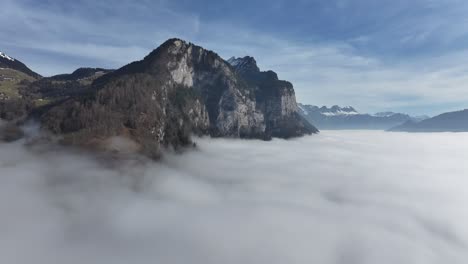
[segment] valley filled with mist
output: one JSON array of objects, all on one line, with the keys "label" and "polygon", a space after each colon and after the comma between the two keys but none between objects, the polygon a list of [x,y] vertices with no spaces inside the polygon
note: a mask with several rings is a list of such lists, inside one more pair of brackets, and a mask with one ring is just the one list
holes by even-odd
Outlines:
[{"label": "valley filled with mist", "polygon": [[236,0],[170,1],[98,0],[0,0],[0,264],[468,264],[468,25],[468,1],[454,0],[373,1],[369,0]]},{"label": "valley filled with mist", "polygon": [[468,165],[467,160],[468,133],[423,133],[417,134],[376,131],[323,131],[317,135],[289,140],[274,139],[270,142],[251,140],[194,138],[198,147],[183,154],[166,153],[159,163],[133,154],[113,159],[101,158],[95,154],[47,144],[30,144],[28,137],[12,143],[0,143],[0,211],[0,263],[70,263],[101,263],[105,264],[136,263],[288,263],[391,264],[466,263],[468,251],[468,196],[466,190]]}]

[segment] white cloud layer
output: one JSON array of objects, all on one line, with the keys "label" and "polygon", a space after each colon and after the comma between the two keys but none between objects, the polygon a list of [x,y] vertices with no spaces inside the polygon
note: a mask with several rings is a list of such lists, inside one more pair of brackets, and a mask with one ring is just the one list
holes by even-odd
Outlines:
[{"label": "white cloud layer", "polygon": [[353,131],[325,132],[319,135],[290,141],[276,140],[271,142],[199,139],[199,150],[176,156],[168,155],[160,164],[137,158],[114,162],[63,149],[28,147],[19,142],[0,146],[0,263],[30,264],[77,263],[201,263],[282,263],[391,264],[466,263],[468,255],[467,164],[468,134],[414,134]]}]

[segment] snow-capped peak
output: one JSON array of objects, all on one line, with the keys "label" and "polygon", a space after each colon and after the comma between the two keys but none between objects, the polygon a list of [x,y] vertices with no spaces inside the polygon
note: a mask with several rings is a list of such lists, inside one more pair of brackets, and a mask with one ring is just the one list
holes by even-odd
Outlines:
[{"label": "snow-capped peak", "polygon": [[305,105],[298,103],[298,111],[304,115],[307,115],[317,113],[326,116],[348,116],[359,115],[361,114],[357,111],[351,106],[341,107],[337,105],[335,105],[329,108],[329,107],[324,106],[320,107],[312,105]]},{"label": "snow-capped peak", "polygon": [[359,115],[359,113],[355,111],[351,111],[337,110],[339,111],[327,112],[322,112],[323,115],[328,116],[337,116],[354,115]]},{"label": "snow-capped peak", "polygon": [[0,57],[3,58],[7,59],[11,61],[14,61],[15,59],[10,57],[4,53],[0,51]]},{"label": "snow-capped peak", "polygon": [[349,106],[343,107],[343,108],[336,105],[330,108],[324,107],[320,108],[321,115],[322,114],[326,116],[334,116],[353,115],[357,115],[359,114],[353,107]]}]

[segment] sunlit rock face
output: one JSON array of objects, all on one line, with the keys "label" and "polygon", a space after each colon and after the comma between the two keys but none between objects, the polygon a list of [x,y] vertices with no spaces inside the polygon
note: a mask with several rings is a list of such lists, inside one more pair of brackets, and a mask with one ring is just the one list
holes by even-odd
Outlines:
[{"label": "sunlit rock face", "polygon": [[238,58],[232,57],[228,61],[239,75],[246,81],[248,86],[254,90],[257,104],[256,107],[264,114],[265,118],[266,133],[270,136],[287,138],[318,132],[316,128],[310,124],[299,115],[293,85],[289,82],[280,80],[275,72],[271,71],[262,72],[257,65],[256,61],[253,57],[247,56],[243,58]]},{"label": "sunlit rock face", "polygon": [[156,155],[161,146],[179,147],[190,144],[190,134],[205,134],[217,137],[254,138],[269,139],[273,136],[287,138],[316,132],[315,128],[299,118],[293,87],[289,82],[280,81],[274,72],[260,72],[256,67],[257,79],[243,74],[215,53],[179,39],[172,39],[167,41],[140,61],[135,62],[95,80],[91,92],[85,96],[72,98],[53,107],[42,116],[43,125],[58,134],[63,134],[66,142],[74,144],[86,144],[92,139],[100,139],[116,136],[128,136],[143,146],[142,148],[152,155]]}]

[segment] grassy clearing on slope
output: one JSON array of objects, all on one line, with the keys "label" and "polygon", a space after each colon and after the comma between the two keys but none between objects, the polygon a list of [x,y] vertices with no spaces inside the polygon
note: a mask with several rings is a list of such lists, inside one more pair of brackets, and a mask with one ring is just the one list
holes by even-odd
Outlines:
[{"label": "grassy clearing on slope", "polygon": [[21,72],[12,69],[4,68],[0,68],[0,98],[6,96],[9,98],[20,98],[19,89],[21,87],[20,82],[24,80],[32,81],[36,80],[34,78]]}]

